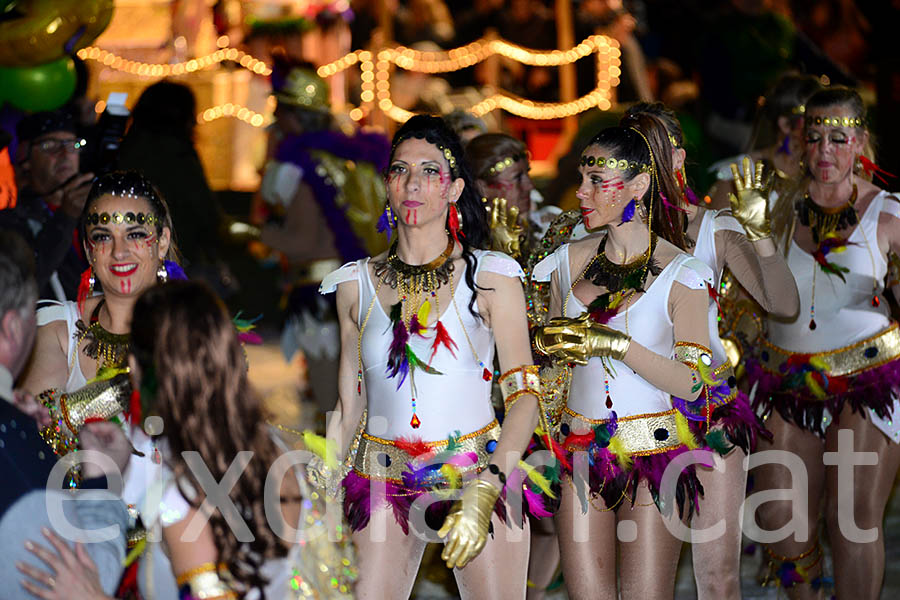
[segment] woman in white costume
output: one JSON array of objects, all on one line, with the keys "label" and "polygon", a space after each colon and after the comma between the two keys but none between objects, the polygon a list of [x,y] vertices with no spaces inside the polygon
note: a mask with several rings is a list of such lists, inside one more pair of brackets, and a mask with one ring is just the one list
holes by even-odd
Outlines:
[{"label": "woman in white costume", "polygon": [[[562,246],[534,268],[534,279],[551,280],[551,315],[558,315],[536,333],[536,349],[559,360],[577,363],[556,439],[562,444],[566,473],[561,506],[556,518],[567,590],[571,598],[618,598],[656,598],[671,597],[681,542],[666,528],[665,517],[690,517],[702,493],[693,464],[676,473],[675,489],[662,488],[663,471],[676,456],[697,445],[685,418],[672,406],[672,394],[692,402],[703,387],[698,362],[710,360],[707,287],[713,276],[709,268],[657,234],[661,231],[677,239],[682,229],[671,227],[672,211],[661,202],[656,157],[646,137],[634,128],[613,127],[602,131],[591,140],[581,157],[581,184],[577,193],[587,229],[607,228],[605,235],[596,235]],[[622,520],[630,521],[629,543],[616,544]]]},{"label": "woman in white costume", "polygon": [[[746,178],[737,178],[737,195],[732,194],[732,210],[709,210],[701,206],[686,182],[683,167],[685,159],[682,130],[675,114],[661,103],[643,103],[628,108],[622,126],[633,126],[647,136],[651,143],[660,143],[657,154],[671,153],[671,162],[659,161],[661,183],[666,195],[682,209],[689,251],[713,270],[715,278],[714,294],[718,291],[724,268],[728,267],[733,276],[773,318],[796,319],[799,301],[795,282],[783,256],[778,252],[771,237],[761,163],[757,163],[755,179],[747,157],[743,166]],[[722,522],[726,525],[725,534],[708,541],[693,541],[692,556],[699,598],[740,598],[741,523],[740,510],[744,499],[747,475],[742,460],[755,449],[758,436],[765,432],[746,395],[738,389],[733,369],[718,332],[719,310],[717,301],[710,300],[708,321],[715,379],[718,383],[706,398],[711,401],[688,403],[676,398],[675,404],[689,420],[695,436],[707,448],[718,454],[717,469],[702,467],[697,472],[705,492],[698,513],[692,520],[692,528],[701,532]]]},{"label": "woman in white costume", "polygon": [[[886,504],[900,460],[900,429],[893,416],[900,384],[900,335],[882,296],[888,253],[900,251],[900,201],[868,180],[879,169],[872,163],[863,103],[855,90],[837,87],[819,91],[806,102],[804,159],[806,170],[796,193],[778,200],[795,208],[786,223],[773,222],[785,232],[787,261],[800,289],[800,317],[791,321],[767,320],[768,334],[747,366],[749,379],[756,384],[755,404],[765,415],[774,442],[761,444],[761,449],[779,449],[802,457],[809,479],[807,510],[801,532],[765,547],[770,563],[770,582],[785,586],[792,598],[821,598],[823,553],[817,537],[819,510],[823,510],[834,561],[835,592],[838,597],[879,598],[884,568],[883,517]],[[855,467],[852,480],[835,466],[825,467],[826,452],[850,453],[849,440],[842,442],[838,431],[852,431],[852,450],[876,454],[878,462]],[[799,498],[788,501],[771,501],[760,506],[758,518],[763,530],[774,531],[788,522]],[[759,490],[791,489],[792,474],[782,465],[769,464],[759,467],[754,479]],[[857,528],[877,532],[873,539],[849,539],[839,524],[851,517]],[[839,496],[852,494],[853,503],[839,501]]]},{"label": "woman in white costume", "polygon": [[[143,291],[170,277],[184,278],[183,272],[176,262],[169,211],[164,201],[151,183],[136,171],[109,173],[98,178],[90,191],[81,220],[79,230],[89,267],[83,275],[77,302],[44,302],[37,312],[38,331],[32,361],[23,379],[23,387],[42,399],[51,411],[51,425],[42,434],[60,455],[76,447],[78,430],[86,420],[116,418],[129,408],[130,384],[125,369],[133,305]],[[129,534],[129,546],[141,541],[144,531],[137,519],[136,505],[159,467],[150,438],[142,431],[140,421],[125,429],[139,455],[133,455],[124,476],[123,498],[136,520]],[[164,568],[156,588],[175,594],[174,577]],[[168,560],[157,544],[151,544],[158,564]],[[97,283],[102,289],[102,294],[93,293]]]},{"label": "woman in white costume", "polygon": [[[426,543],[425,534],[436,529],[446,544],[442,556],[454,571],[463,598],[525,598],[528,551],[527,524],[513,536],[502,520],[522,524],[522,508],[509,508],[522,501],[540,515],[542,506],[515,468],[538,421],[536,397],[540,384],[531,358],[520,266],[508,256],[479,249],[489,241],[484,211],[457,138],[438,117],[415,116],[395,134],[387,177],[388,200],[380,226],[397,229],[397,237],[387,253],[345,265],[322,282],[323,293],[336,291],[342,341],[338,402],[327,432],[347,466],[341,470],[323,468],[320,481],[334,494],[339,484],[359,557],[358,598],[408,598]],[[502,432],[494,417],[490,396],[494,345],[498,352],[507,411]],[[359,437],[352,436],[362,418],[365,423]]]}]

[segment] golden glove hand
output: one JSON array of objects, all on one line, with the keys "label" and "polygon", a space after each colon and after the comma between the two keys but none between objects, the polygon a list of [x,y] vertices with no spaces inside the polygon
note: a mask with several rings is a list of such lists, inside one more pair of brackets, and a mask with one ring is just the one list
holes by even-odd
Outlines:
[{"label": "golden glove hand", "polygon": [[577,318],[556,317],[550,320],[548,324],[539,329],[535,338],[535,347],[543,354],[579,364],[586,365],[591,357],[606,357],[622,361],[631,343],[630,336],[601,324],[591,321],[587,312]]},{"label": "golden glove hand", "polygon": [[259,240],[261,235],[261,229],[255,225],[245,222],[236,220],[229,217],[222,222],[222,232],[223,236],[227,241],[235,243],[245,243]]},{"label": "golden glove hand", "polygon": [[751,241],[757,241],[771,236],[771,231],[768,207],[768,185],[764,183],[763,175],[764,169],[762,161],[756,161],[755,170],[751,168],[750,158],[745,156],[743,160],[743,178],[734,162],[730,165],[734,180],[734,185],[737,195],[729,193],[729,199],[733,215],[745,229],[747,239]]},{"label": "golden glove hand", "polygon": [[523,232],[523,228],[518,222],[519,208],[515,207],[507,208],[507,202],[505,198],[494,198],[491,205],[485,207],[490,215],[491,245],[492,250],[503,252],[515,258],[521,254],[520,244],[520,236]]},{"label": "golden glove hand", "polygon": [[465,486],[461,499],[455,502],[437,536],[447,539],[441,556],[449,568],[462,568],[479,554],[486,542],[489,532],[491,517],[500,492],[494,485],[479,479],[475,479]]},{"label": "golden glove hand", "polygon": [[344,490],[342,484],[344,478],[349,470],[349,468],[339,464],[336,469],[326,466],[325,461],[315,454],[306,466],[307,480],[316,488],[323,492],[327,500],[342,502],[344,497]]}]

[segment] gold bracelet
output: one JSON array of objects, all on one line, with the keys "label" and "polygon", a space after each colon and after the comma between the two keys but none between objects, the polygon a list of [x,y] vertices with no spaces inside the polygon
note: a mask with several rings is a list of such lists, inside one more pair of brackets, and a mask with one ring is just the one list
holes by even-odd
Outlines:
[{"label": "gold bracelet", "polygon": [[196,576],[203,573],[212,572],[217,572],[219,568],[225,568],[224,564],[217,565],[212,562],[207,562],[179,574],[176,578],[176,583],[178,587],[183,586]]}]

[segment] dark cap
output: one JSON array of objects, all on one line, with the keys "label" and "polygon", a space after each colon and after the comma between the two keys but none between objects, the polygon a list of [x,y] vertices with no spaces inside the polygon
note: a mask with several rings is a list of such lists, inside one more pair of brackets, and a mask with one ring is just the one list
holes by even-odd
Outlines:
[{"label": "dark cap", "polygon": [[17,125],[16,130],[17,138],[21,141],[27,141],[52,132],[64,131],[76,133],[76,125],[73,116],[68,110],[60,109],[53,111],[40,112],[24,117]]}]

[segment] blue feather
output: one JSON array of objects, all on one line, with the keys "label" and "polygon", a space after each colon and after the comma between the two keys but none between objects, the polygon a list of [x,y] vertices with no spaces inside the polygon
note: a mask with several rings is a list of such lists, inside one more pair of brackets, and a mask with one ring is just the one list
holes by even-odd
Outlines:
[{"label": "blue feather", "polygon": [[392,231],[391,220],[388,216],[388,212],[389,208],[387,206],[380,216],[377,222],[377,232],[385,232],[389,240],[392,236]]},{"label": "blue feather", "polygon": [[632,199],[625,207],[622,215],[620,225],[629,222],[633,219],[635,212],[636,208],[636,204],[635,199]]}]

